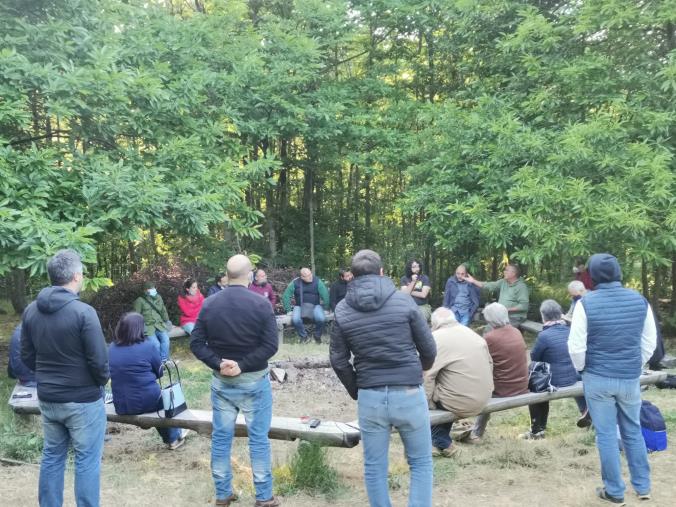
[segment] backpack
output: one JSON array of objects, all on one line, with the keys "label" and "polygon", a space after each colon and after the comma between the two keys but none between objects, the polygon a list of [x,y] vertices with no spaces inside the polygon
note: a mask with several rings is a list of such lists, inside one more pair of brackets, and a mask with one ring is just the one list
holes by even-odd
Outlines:
[{"label": "backpack", "polygon": [[529,364],[529,369],[528,387],[531,392],[553,392],[558,389],[551,384],[552,376],[550,364],[546,362],[534,361]]},{"label": "backpack", "polygon": [[641,430],[648,452],[662,451],[667,449],[667,435],[665,422],[658,408],[648,401],[643,400],[640,412],[640,420]]}]

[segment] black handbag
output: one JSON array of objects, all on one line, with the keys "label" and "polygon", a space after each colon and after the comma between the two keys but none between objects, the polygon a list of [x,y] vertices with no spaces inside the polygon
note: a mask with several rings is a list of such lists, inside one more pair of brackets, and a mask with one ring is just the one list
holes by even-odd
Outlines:
[{"label": "black handbag", "polygon": [[538,361],[532,361],[529,366],[529,374],[528,387],[531,392],[553,392],[558,389],[550,383],[552,378],[550,363]]}]

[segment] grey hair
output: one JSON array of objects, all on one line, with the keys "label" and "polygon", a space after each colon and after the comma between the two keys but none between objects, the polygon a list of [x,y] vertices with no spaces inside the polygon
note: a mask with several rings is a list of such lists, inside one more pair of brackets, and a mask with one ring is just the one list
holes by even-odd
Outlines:
[{"label": "grey hair", "polygon": [[431,320],[432,330],[435,330],[445,325],[451,324],[457,322],[455,315],[453,311],[445,307],[439,307],[433,312],[431,316]]},{"label": "grey hair", "polygon": [[568,290],[571,291],[575,292],[575,294],[581,294],[585,292],[586,288],[584,285],[584,283],[578,280],[572,280],[568,285]]},{"label": "grey hair", "polygon": [[559,320],[562,316],[563,312],[561,307],[557,301],[551,299],[547,299],[542,302],[540,306],[540,312],[543,322]]},{"label": "grey hair", "polygon": [[83,267],[80,255],[75,251],[71,249],[64,249],[59,251],[47,262],[47,271],[52,285],[57,286],[64,286],[71,282],[77,273],[83,273]]},{"label": "grey hair", "polygon": [[499,303],[495,302],[490,304],[485,307],[483,311],[483,315],[487,322],[494,328],[504,327],[510,323],[508,312],[506,307]]}]

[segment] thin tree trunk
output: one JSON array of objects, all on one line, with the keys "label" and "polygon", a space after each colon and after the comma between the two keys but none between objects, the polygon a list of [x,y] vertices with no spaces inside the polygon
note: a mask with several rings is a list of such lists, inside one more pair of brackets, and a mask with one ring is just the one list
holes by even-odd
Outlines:
[{"label": "thin tree trunk", "polygon": [[658,313],[659,307],[659,300],[661,295],[662,289],[662,275],[663,271],[661,266],[656,266],[654,270],[654,286],[652,294],[652,300],[651,302],[653,311]]},{"label": "thin tree trunk", "polygon": [[26,291],[27,291],[25,270],[18,268],[14,268],[10,273],[8,277],[8,285],[10,301],[15,312],[20,315],[27,305]]},{"label": "thin tree trunk", "polygon": [[127,241],[127,248],[128,252],[129,260],[130,273],[132,274],[137,272],[138,268],[134,243],[131,241]]},{"label": "thin tree trunk", "polygon": [[671,302],[670,307],[672,315],[676,314],[676,253],[672,254],[671,271]]},{"label": "thin tree trunk", "polygon": [[371,183],[372,177],[368,174],[365,179],[365,200],[364,204],[365,210],[365,248],[373,248],[372,241],[373,243],[371,224],[372,217],[371,194]]},{"label": "thin tree trunk", "polygon": [[643,259],[641,262],[641,272],[642,292],[644,297],[649,300],[650,299],[649,294],[649,289],[648,272],[646,263]]},{"label": "thin tree trunk", "polygon": [[308,169],[306,176],[309,180],[308,184],[309,190],[308,197],[309,225],[310,254],[310,263],[312,272],[316,274],[315,257],[314,228],[314,216],[313,187],[313,169]]}]

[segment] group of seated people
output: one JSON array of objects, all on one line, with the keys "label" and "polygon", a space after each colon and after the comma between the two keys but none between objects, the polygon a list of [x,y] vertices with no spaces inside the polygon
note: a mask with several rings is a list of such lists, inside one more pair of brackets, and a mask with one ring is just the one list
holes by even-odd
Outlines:
[{"label": "group of seated people", "polygon": [[[451,412],[459,419],[477,415],[484,408],[491,397],[496,398],[515,396],[529,392],[528,383],[529,377],[527,347],[521,332],[511,324],[509,313],[504,305],[496,302],[486,306],[482,312],[488,327],[483,337],[459,322],[454,311],[443,306],[434,311],[431,318],[433,335],[437,346],[437,356],[431,369],[425,372],[424,385],[430,409],[443,409]],[[540,306],[543,328],[530,352],[530,361],[543,361],[550,364],[552,376],[551,383],[554,387],[563,387],[575,384],[579,378],[569,354],[567,343],[570,329],[564,320],[561,306],[555,300],[544,300]],[[531,421],[531,429],[521,436],[525,439],[544,439],[549,409],[548,401],[529,406]],[[432,426],[433,443],[440,455],[451,456],[457,452],[450,435],[452,423]],[[483,414],[477,417],[466,441],[472,443],[480,442],[491,415]],[[581,416],[576,424],[580,427],[588,427],[592,423],[583,397],[575,397]]]}]

